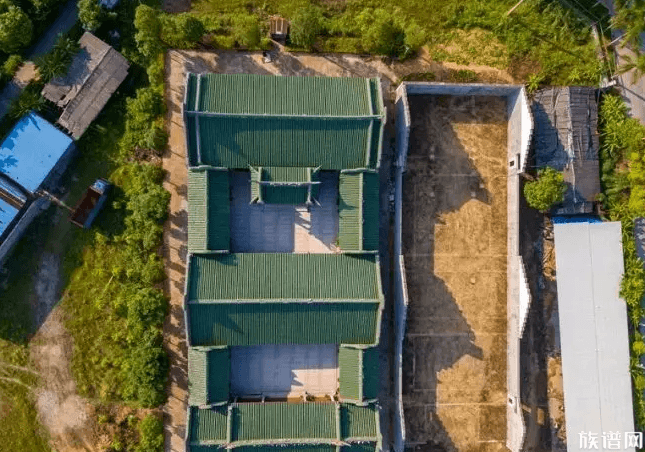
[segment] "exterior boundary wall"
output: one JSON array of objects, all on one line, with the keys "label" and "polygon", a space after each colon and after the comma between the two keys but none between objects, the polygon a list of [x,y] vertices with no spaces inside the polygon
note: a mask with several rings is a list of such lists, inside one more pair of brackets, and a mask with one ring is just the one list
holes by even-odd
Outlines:
[{"label": "exterior boundary wall", "polygon": [[403,452],[406,440],[402,395],[402,355],[408,304],[404,259],[401,246],[402,201],[403,177],[405,173],[411,123],[411,115],[408,102],[408,95],[500,96],[508,99],[508,146],[507,218],[508,226],[507,249],[507,447],[513,452],[519,452],[522,447],[525,430],[520,404],[520,341],[526,314],[529,310],[530,298],[519,247],[520,176],[526,169],[533,128],[533,121],[525,88],[520,85],[453,84],[443,83],[405,82],[397,88],[395,105],[396,121],[395,204],[394,232],[395,294],[395,323],[396,329],[395,356],[395,398],[396,402],[394,448],[396,452]]}]

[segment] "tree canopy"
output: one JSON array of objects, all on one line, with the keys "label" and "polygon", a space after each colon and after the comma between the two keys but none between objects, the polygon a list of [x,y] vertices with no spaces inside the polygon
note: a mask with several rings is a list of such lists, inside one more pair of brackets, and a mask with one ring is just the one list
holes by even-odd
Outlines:
[{"label": "tree canopy", "polygon": [[297,46],[310,50],[312,49],[317,37],[323,29],[323,17],[321,9],[310,4],[309,6],[299,9],[291,20],[290,31],[290,36],[291,42]]},{"label": "tree canopy", "polygon": [[92,32],[99,28],[103,15],[103,10],[97,0],[78,0],[79,19],[84,29],[88,31]]},{"label": "tree canopy", "polygon": [[527,182],[524,187],[524,195],[529,205],[534,208],[543,212],[548,210],[556,204],[563,201],[566,190],[566,186],[563,179],[563,174],[551,167],[546,167],[538,171],[538,177],[536,181]]},{"label": "tree canopy", "polygon": [[5,0],[0,3],[0,50],[6,53],[16,53],[29,45],[32,39],[33,31],[33,25],[31,21],[21,8]]}]

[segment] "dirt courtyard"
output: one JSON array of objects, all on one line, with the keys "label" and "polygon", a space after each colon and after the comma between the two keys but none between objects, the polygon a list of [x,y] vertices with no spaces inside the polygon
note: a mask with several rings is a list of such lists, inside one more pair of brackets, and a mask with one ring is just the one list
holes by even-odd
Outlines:
[{"label": "dirt courtyard", "polygon": [[507,195],[507,119],[505,99],[496,97],[452,96],[410,96],[411,128],[407,171],[403,193],[403,244],[409,299],[408,321],[403,360],[403,388],[407,443],[418,450],[475,451],[506,451],[506,315]]}]

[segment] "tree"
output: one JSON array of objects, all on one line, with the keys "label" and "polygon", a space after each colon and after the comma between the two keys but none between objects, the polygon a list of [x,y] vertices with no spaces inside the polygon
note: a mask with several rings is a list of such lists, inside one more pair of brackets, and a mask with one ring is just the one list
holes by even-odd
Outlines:
[{"label": "tree", "polygon": [[236,16],[233,20],[233,36],[236,42],[240,45],[249,48],[255,48],[259,46],[261,41],[261,30],[257,19],[255,16],[243,14],[245,15]]},{"label": "tree", "polygon": [[84,29],[91,32],[94,31],[100,27],[103,16],[103,10],[97,0],[78,0],[78,6],[79,14],[78,12],[79,19]]},{"label": "tree", "polygon": [[623,46],[628,44],[636,49],[640,48],[641,42],[640,36],[645,30],[645,2],[641,0],[624,0],[615,2],[616,12],[612,19],[612,27],[616,29],[621,29],[624,33],[621,40]]},{"label": "tree", "polygon": [[149,414],[138,424],[139,438],[139,444],[135,447],[135,452],[163,452],[164,448],[164,440],[163,423],[159,417],[153,414]]},{"label": "tree", "polygon": [[156,10],[143,4],[136,7],[134,24],[137,30],[135,35],[135,39],[139,53],[147,59],[151,59],[162,51],[162,47],[160,38],[161,30],[161,24]]},{"label": "tree", "polygon": [[566,184],[564,183],[563,174],[551,167],[546,167],[538,171],[538,177],[536,181],[527,182],[524,187],[524,195],[529,205],[534,208],[543,212],[547,211],[554,205],[563,201],[566,190]]},{"label": "tree", "polygon": [[171,48],[194,48],[196,43],[200,40],[204,33],[204,27],[201,21],[189,14],[185,14],[171,15],[170,14],[162,16],[161,40]]},{"label": "tree", "polygon": [[32,39],[33,29],[32,23],[28,16],[18,7],[5,0],[0,3],[0,50],[8,54],[12,53],[16,53],[29,45]]},{"label": "tree", "polygon": [[618,70],[619,74],[624,74],[632,70],[633,70],[632,77],[632,83],[636,83],[645,73],[645,54],[636,51],[634,55],[627,54],[623,56],[625,61],[619,66]]},{"label": "tree", "polygon": [[69,38],[59,35],[57,42],[49,53],[37,59],[36,63],[42,81],[47,82],[58,76],[64,75],[67,71],[74,55],[78,52],[79,46],[77,42]]},{"label": "tree", "polygon": [[311,50],[315,43],[317,37],[323,30],[323,22],[324,20],[321,9],[311,5],[301,8],[297,11],[291,21],[290,30],[290,40],[294,45]]},{"label": "tree", "polygon": [[362,46],[368,51],[390,56],[396,56],[403,52],[404,48],[405,34],[400,25],[395,22],[391,14],[383,9],[378,8],[374,10],[367,9],[360,13],[358,18],[361,30],[361,38]]}]

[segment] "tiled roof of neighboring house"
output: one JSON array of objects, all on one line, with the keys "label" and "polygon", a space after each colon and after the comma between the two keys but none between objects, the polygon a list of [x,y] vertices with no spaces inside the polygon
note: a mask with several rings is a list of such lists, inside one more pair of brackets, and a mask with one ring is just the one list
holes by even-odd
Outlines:
[{"label": "tiled roof of neighboring house", "polygon": [[535,163],[538,168],[549,166],[563,172],[564,179],[568,186],[563,204],[556,208],[555,214],[591,213],[596,196],[600,193],[600,183],[598,155],[599,147],[599,139],[597,129],[597,108],[595,87],[551,87],[536,92],[532,106],[535,126],[533,137],[533,144],[535,155]]},{"label": "tiled roof of neighboring house", "polygon": [[376,399],[378,395],[379,383],[379,353],[377,348],[373,347],[364,349],[342,346],[339,349],[339,388],[340,396],[343,400],[357,402],[371,401]]},{"label": "tiled roof of neighboring house", "polygon": [[186,89],[185,114],[190,166],[201,165],[245,169],[251,166],[284,167],[309,167],[336,170],[379,166],[384,119],[384,110],[378,79],[303,77],[270,77],[266,76],[213,74],[199,75],[189,74]]},{"label": "tiled roof of neighboring house", "polygon": [[317,170],[313,168],[299,167],[261,167],[255,168],[251,167],[251,202],[255,203],[292,204],[292,205],[303,204],[312,204],[317,193],[318,183]]},{"label": "tiled roof of neighboring house", "polygon": [[43,88],[42,95],[49,100],[64,108],[63,112],[58,121],[60,125],[67,129],[74,138],[79,138],[100,112],[114,92],[127,76],[129,63],[121,54],[89,32],[85,32],[79,41],[80,50],[73,59],[69,69],[65,76],[55,78]]},{"label": "tiled roof of neighboring house", "polygon": [[[222,419],[225,410],[215,409],[210,410],[191,408],[188,423],[189,434],[188,443],[190,447],[202,445],[225,445],[232,448],[264,445],[329,444],[339,444],[342,442],[370,441],[377,443],[381,441],[379,430],[378,409],[371,405],[360,407],[347,404],[325,403],[255,403],[253,404],[231,404],[227,413],[227,420]],[[224,431],[221,426],[226,426]]]},{"label": "tiled roof of neighboring house", "polygon": [[230,195],[228,171],[224,170],[206,170],[202,171],[188,171],[188,251],[222,250],[226,251],[230,249]]},{"label": "tiled roof of neighboring house", "polygon": [[339,223],[338,242],[341,249],[349,251],[370,251],[378,249],[379,239],[379,178],[378,173],[367,171],[360,172],[341,172],[339,179]]},{"label": "tiled roof of neighboring house", "polygon": [[283,302],[276,299],[274,302],[216,303],[191,303],[187,304],[188,316],[188,333],[190,346],[242,346],[266,344],[350,344],[373,345],[378,341],[381,315],[381,303],[376,300],[369,302]]},{"label": "tiled roof of neighboring house", "polygon": [[229,348],[205,349],[188,348],[188,355],[189,405],[201,405],[222,404],[228,402],[230,387],[230,352]]},{"label": "tiled roof of neighboring house", "polygon": [[289,301],[312,302],[364,300],[381,300],[381,295],[378,257],[372,254],[351,255],[341,254],[295,254],[240,253],[236,254],[197,254],[190,257],[187,279],[187,300],[199,302],[211,300],[220,301],[256,302],[267,301]]}]

